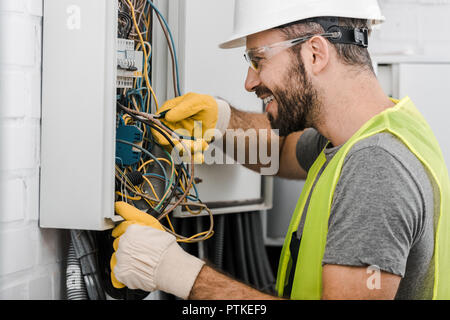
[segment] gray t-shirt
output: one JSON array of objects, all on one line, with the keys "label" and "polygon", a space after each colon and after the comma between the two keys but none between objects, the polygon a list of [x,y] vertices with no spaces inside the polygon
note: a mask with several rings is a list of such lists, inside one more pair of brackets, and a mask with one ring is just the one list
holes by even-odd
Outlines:
[{"label": "gray t-shirt", "polygon": [[[345,158],[340,178],[335,189],[328,226],[327,242],[322,264],[330,264],[354,266],[377,266],[379,269],[402,277],[397,294],[395,299],[431,299],[433,286],[433,269],[434,231],[433,220],[434,208],[432,187],[427,172],[421,163],[404,144],[388,132],[377,134],[356,143]],[[297,159],[304,170],[308,171],[328,141],[314,129],[307,129],[302,135],[297,144]],[[325,167],[341,147],[327,147],[325,153],[327,160]],[[304,212],[297,232],[297,236],[300,240],[306,214]]]}]

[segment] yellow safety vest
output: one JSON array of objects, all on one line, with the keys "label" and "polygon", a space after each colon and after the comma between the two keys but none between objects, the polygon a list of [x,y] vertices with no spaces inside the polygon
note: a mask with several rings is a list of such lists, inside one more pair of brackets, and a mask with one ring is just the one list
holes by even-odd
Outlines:
[{"label": "yellow safety vest", "polygon": [[[312,193],[308,207],[297,259],[290,297],[292,299],[320,299],[322,295],[322,261],[326,243],[328,228],[328,223],[334,191],[339,179],[345,157],[354,144],[361,140],[381,132],[388,132],[395,136],[406,145],[409,149],[421,162],[428,172],[432,183],[435,198],[434,202],[439,201],[439,206],[435,205],[436,211],[434,215],[435,219],[434,272],[434,280],[433,299],[450,299],[450,183],[446,166],[438,143],[430,127],[409,98],[405,97],[402,101],[393,100],[397,104],[375,116],[361,127],[339,150],[328,164],[319,178]],[[292,218],[290,224],[281,254],[278,271],[276,288],[279,296],[283,296],[283,292],[288,280],[288,269],[293,265],[289,248],[293,232],[297,230],[305,205],[317,176],[326,161],[323,150],[310,169]]]}]

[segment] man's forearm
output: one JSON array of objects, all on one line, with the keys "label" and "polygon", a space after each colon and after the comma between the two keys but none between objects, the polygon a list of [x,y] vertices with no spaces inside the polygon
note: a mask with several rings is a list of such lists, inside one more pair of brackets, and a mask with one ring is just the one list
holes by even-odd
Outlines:
[{"label": "man's forearm", "polygon": [[241,129],[245,130],[252,129],[265,129],[270,130],[271,126],[269,121],[267,117],[264,113],[248,112],[242,111],[235,108],[231,106],[231,115],[229,124],[227,129]]},{"label": "man's forearm", "polygon": [[[261,173],[261,168],[267,168],[272,166],[274,162],[278,163],[281,146],[284,139],[273,132],[269,121],[266,115],[261,113],[245,112],[231,106],[231,116],[227,132],[224,137],[224,141],[223,150],[236,161],[248,168]],[[252,152],[256,156],[254,160],[251,156]],[[266,162],[270,157],[270,163]],[[228,147],[232,144],[232,148]]]},{"label": "man's forearm", "polygon": [[233,279],[221,273],[206,265],[204,265],[199,274],[194,284],[188,299],[195,300],[227,300],[231,299],[242,300],[278,300],[280,298],[259,291],[251,287]]}]

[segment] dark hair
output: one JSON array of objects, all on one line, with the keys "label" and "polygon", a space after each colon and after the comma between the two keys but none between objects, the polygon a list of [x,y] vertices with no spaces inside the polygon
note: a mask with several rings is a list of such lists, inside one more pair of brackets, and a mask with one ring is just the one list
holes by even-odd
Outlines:
[{"label": "dark hair", "polygon": [[[339,59],[344,63],[348,65],[357,66],[374,72],[371,58],[367,48],[352,44],[330,43],[335,47]],[[322,26],[315,22],[302,20],[276,27],[289,38],[293,38],[300,37],[304,35],[311,35],[325,32]],[[370,33],[370,25],[368,20],[349,18],[338,18],[339,26],[343,26],[355,28],[365,28],[369,29],[369,35]]]}]

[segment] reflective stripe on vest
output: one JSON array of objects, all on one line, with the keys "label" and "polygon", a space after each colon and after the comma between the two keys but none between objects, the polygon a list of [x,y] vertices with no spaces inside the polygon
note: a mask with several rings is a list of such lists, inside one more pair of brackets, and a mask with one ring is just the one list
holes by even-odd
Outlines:
[{"label": "reflective stripe on vest", "polygon": [[[433,299],[450,299],[450,183],[447,170],[443,156],[437,141],[429,126],[410,99],[406,97],[400,101],[396,101],[396,105],[375,116],[365,124],[344,144],[330,161],[315,185],[306,213],[306,218],[295,268],[290,299],[320,299],[322,294],[322,260],[325,248],[328,229],[328,221],[335,188],[339,179],[345,157],[353,145],[359,141],[381,132],[388,132],[397,137],[421,162],[428,172],[433,187],[435,203],[439,198],[439,206],[435,206],[435,216],[434,276]],[[283,296],[283,292],[288,280],[289,268],[293,265],[289,248],[293,232],[297,230],[306,202],[318,173],[326,161],[323,150],[309,171],[306,181],[296,207],[286,236],[279,263],[276,288],[279,296]]]}]

